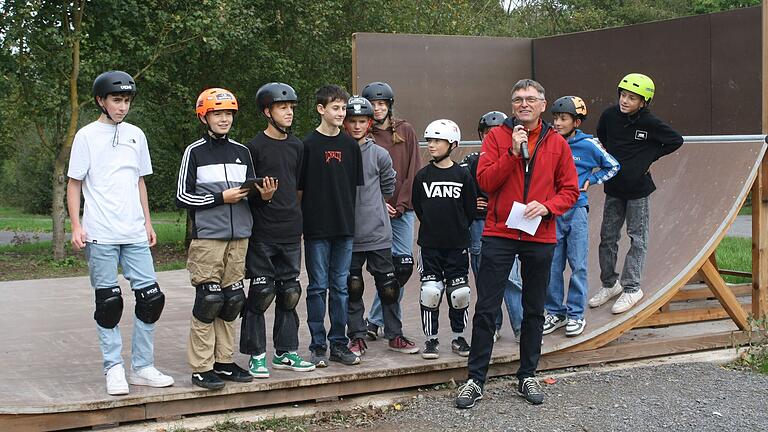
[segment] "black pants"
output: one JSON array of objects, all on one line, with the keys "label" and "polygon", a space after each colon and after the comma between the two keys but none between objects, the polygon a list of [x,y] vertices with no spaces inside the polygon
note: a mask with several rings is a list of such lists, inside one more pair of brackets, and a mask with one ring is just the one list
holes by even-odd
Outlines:
[{"label": "black pants", "polygon": [[502,301],[504,291],[515,256],[519,255],[521,265],[523,319],[521,329],[520,354],[520,366],[516,375],[520,379],[534,376],[540,356],[544,316],[544,306],[555,244],[548,244],[513,240],[499,237],[483,237],[482,241],[481,266],[477,283],[478,297],[473,318],[473,326],[470,355],[468,361],[469,377],[481,383],[485,382],[489,363],[493,348],[493,336],[495,328],[495,320]]},{"label": "black pants", "polygon": [[[436,276],[437,281],[442,281],[445,288],[449,279],[461,277],[467,278],[469,270],[469,256],[466,249],[447,249],[427,248],[423,247],[420,251],[420,271],[422,279],[426,276]],[[421,317],[424,334],[428,337],[437,337],[439,328],[439,309],[431,310],[421,305]],[[446,300],[449,305],[449,317],[451,329],[455,333],[462,333],[466,327],[468,315],[468,308],[455,309],[451,306],[450,302]],[[440,301],[446,297],[443,293]]]},{"label": "black pants", "polygon": [[[394,272],[391,249],[383,249],[373,251],[353,252],[350,267],[350,274],[362,276],[362,267],[367,262],[366,268],[374,277],[377,283],[376,290],[386,274]],[[365,310],[363,298],[357,301],[349,300],[348,305],[347,334],[350,339],[359,338],[364,338],[366,334],[366,326],[363,318]],[[402,335],[402,324],[396,313],[398,302],[390,304],[381,304],[384,323],[384,337],[389,340]]]},{"label": "black pants", "polygon": [[[268,277],[274,280],[277,295],[280,295],[284,281],[294,280],[299,276],[301,263],[301,243],[263,243],[250,240],[246,260],[246,278],[251,279],[255,277]],[[243,312],[241,325],[240,348],[241,353],[251,355],[259,355],[266,352],[266,326],[264,314],[250,311],[246,306]],[[298,347],[298,335],[299,319],[295,308],[291,310],[285,310],[279,307],[275,307],[275,318],[273,328],[273,343],[276,351],[296,351]]]}]

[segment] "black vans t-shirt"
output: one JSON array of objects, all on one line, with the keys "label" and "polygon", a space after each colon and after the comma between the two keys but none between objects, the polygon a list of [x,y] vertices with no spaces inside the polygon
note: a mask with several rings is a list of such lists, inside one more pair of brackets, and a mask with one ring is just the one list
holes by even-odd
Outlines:
[{"label": "black vans t-shirt", "polygon": [[258,193],[249,198],[253,220],[253,229],[251,239],[261,242],[270,243],[292,243],[299,242],[302,234],[302,217],[297,194],[297,186],[303,160],[303,144],[299,139],[292,135],[283,140],[274,140],[262,132],[247,144],[253,160],[255,175],[259,177],[274,177],[278,179],[278,187],[268,205],[261,202]]},{"label": "black vans t-shirt", "polygon": [[324,135],[315,130],[304,138],[303,165],[298,187],[303,193],[301,206],[303,215],[304,239],[320,239],[333,237],[354,236],[355,224],[355,210],[356,190],[358,185],[363,185],[362,155],[358,143],[347,134],[341,133],[333,137]]},{"label": "black vans t-shirt", "polygon": [[468,229],[474,218],[476,207],[476,194],[473,180],[468,171],[455,163],[450,168],[440,168],[430,163],[417,172],[413,182],[412,199],[413,205],[420,222],[417,244],[423,247],[432,248],[454,248],[463,249],[469,247],[470,242]]}]

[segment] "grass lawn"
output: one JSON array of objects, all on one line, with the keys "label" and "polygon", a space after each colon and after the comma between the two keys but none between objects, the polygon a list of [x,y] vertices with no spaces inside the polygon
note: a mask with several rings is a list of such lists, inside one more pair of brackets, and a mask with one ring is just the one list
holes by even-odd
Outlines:
[{"label": "grass lawn", "polygon": [[[716,253],[717,263],[719,268],[724,269],[742,271],[751,273],[752,269],[752,242],[750,238],[732,237],[725,237],[718,247]],[[724,280],[729,283],[742,283],[751,282],[751,278],[747,278],[732,276],[723,276]]]},{"label": "grass lawn", "polygon": [[[18,244],[0,245],[0,281],[87,275],[87,265],[83,251],[73,251],[68,241],[66,246],[67,258],[57,261],[52,258],[52,241],[22,242]],[[159,212],[152,215],[154,228],[158,238],[158,244],[152,249],[156,271],[162,271],[185,268],[186,256],[184,242],[186,218],[183,212]],[[0,230],[24,232],[51,232],[52,226],[50,217],[24,214],[15,209],[0,206]],[[69,233],[69,223],[66,229]]]}]

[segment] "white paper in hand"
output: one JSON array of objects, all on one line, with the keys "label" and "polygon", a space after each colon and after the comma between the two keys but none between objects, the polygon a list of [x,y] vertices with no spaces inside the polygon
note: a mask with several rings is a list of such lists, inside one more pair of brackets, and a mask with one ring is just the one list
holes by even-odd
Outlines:
[{"label": "white paper in hand", "polygon": [[531,235],[534,235],[541,221],[541,215],[530,219],[524,217],[524,213],[526,205],[518,202],[514,202],[511,210],[506,222],[506,226],[512,229],[519,229]]}]

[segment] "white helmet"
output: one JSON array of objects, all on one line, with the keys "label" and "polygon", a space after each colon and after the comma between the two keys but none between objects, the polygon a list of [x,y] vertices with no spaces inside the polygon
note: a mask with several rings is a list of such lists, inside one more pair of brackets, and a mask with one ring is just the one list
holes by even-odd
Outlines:
[{"label": "white helmet", "polygon": [[452,144],[453,143],[459,144],[461,140],[460,130],[457,124],[451,120],[443,119],[436,120],[429,124],[426,129],[424,135],[425,140],[430,138],[437,139],[443,139]]}]

